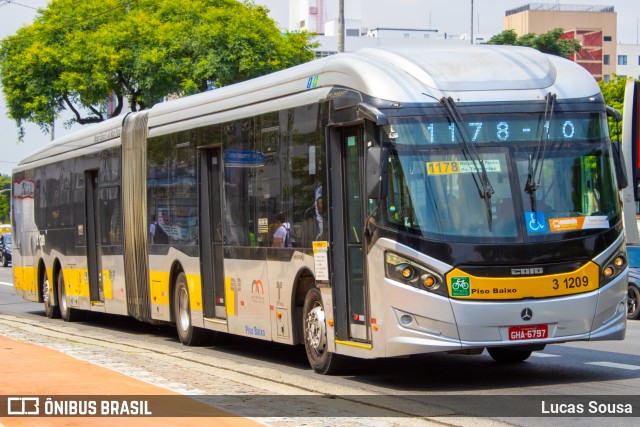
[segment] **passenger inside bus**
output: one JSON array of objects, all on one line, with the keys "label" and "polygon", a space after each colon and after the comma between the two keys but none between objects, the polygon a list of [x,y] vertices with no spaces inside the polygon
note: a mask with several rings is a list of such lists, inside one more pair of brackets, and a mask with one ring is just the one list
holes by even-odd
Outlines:
[{"label": "passenger inside bus", "polygon": [[276,231],[273,235],[274,241],[273,239],[272,247],[283,248],[292,246],[291,241],[291,226],[286,220],[285,214],[282,211],[275,216]]}]

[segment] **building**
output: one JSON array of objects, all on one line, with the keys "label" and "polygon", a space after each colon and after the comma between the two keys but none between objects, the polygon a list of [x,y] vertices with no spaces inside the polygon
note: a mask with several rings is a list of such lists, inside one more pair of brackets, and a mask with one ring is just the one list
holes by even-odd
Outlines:
[{"label": "building", "polygon": [[571,5],[536,3],[532,3],[506,11],[503,29],[513,29],[519,36],[529,33],[542,34],[557,28],[562,28],[565,32],[563,37],[570,37],[579,40],[583,46],[583,50],[576,55],[572,59],[588,70],[598,80],[602,79],[607,80],[616,72],[617,48],[617,16],[613,6],[579,5]]},{"label": "building", "polygon": [[620,76],[632,77],[640,80],[640,45],[636,44],[621,44],[617,46],[616,70],[616,74]]},{"label": "building", "polygon": [[[336,36],[338,25],[338,2],[334,0],[289,0],[289,24],[288,28],[290,31],[305,30],[326,36]],[[359,37],[361,34],[362,18],[362,0],[351,0],[344,3],[345,31],[347,36],[352,36]]]},{"label": "building", "polygon": [[423,29],[388,28],[376,28],[368,30],[366,36],[376,38],[391,38],[414,39],[419,39],[423,40],[425,39],[436,38],[438,31],[439,30]]},{"label": "building", "polygon": [[[344,13],[345,31],[344,48],[347,52],[369,47],[416,46],[445,40],[449,43],[470,43],[468,34],[451,34],[440,32],[436,29],[411,27],[407,28],[389,27],[367,28],[363,27],[363,12],[367,1],[359,0],[344,1]],[[316,57],[322,57],[337,53],[338,15],[338,0],[289,0],[286,10],[289,16],[287,30],[292,31],[299,31],[304,30],[317,33],[318,48],[316,48]],[[490,39],[491,35],[485,34],[474,34],[474,43],[483,43]]]}]

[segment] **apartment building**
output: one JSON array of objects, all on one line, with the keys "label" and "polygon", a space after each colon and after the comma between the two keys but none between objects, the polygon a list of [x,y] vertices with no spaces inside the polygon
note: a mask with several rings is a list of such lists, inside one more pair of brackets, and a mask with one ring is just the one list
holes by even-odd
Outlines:
[{"label": "apartment building", "polygon": [[557,28],[561,28],[565,31],[563,37],[577,39],[583,44],[583,50],[571,58],[584,67],[598,80],[608,80],[616,70],[618,57],[617,50],[617,15],[613,6],[552,4],[540,3],[531,3],[505,12],[503,29],[513,29],[519,36],[529,33],[542,34]]}]

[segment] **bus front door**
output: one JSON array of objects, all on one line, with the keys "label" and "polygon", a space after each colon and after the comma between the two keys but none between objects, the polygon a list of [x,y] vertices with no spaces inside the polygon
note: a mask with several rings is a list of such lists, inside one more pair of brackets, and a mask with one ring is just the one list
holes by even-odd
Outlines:
[{"label": "bus front door", "polygon": [[200,234],[202,289],[205,318],[214,319],[226,319],[224,275],[224,254],[222,224],[222,203],[223,185],[221,147],[202,149],[200,155]]},{"label": "bus front door", "polygon": [[338,319],[336,332],[338,340],[346,340],[367,343],[371,341],[368,296],[362,232],[364,212],[362,184],[363,178],[364,128],[359,126],[338,129],[334,135],[330,155],[332,164],[340,166],[341,174],[331,173],[331,210],[330,221],[333,249],[332,264],[334,293]]}]

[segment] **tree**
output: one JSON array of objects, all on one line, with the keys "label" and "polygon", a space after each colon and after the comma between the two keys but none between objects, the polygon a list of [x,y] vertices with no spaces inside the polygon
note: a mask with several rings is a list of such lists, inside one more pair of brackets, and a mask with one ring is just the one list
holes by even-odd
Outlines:
[{"label": "tree", "polygon": [[[531,33],[518,37],[514,30],[506,30],[490,39],[487,44],[515,45],[533,47],[545,53],[549,53],[559,56],[567,57],[580,50],[580,42],[574,39],[560,39],[563,30],[558,28],[544,34],[538,35]],[[599,81],[598,83],[603,94],[606,104],[614,108],[623,114],[624,92],[627,79],[614,74],[614,78],[609,82]],[[612,141],[621,140],[621,128],[614,118],[609,118],[609,130]]]},{"label": "tree", "polygon": [[[98,122],[121,113],[127,104],[132,111],[148,108],[170,96],[182,96],[204,91],[210,86],[219,87],[276,71],[313,59],[315,43],[311,43],[312,33],[281,33],[265,7],[235,0],[89,0],[81,2],[73,0],[52,0],[46,9],[39,11],[35,21],[0,42],[0,77],[10,117],[17,122],[22,138],[24,122],[34,122],[46,132],[63,110],[70,110],[74,116],[71,122],[83,124]],[[105,101],[112,96],[115,100],[115,108],[109,112]]]},{"label": "tree", "polygon": [[[5,192],[0,195],[0,224],[10,224],[10,202],[11,192]],[[11,189],[11,177],[7,175],[0,174],[0,190]]]},{"label": "tree", "polygon": [[568,57],[572,54],[579,52],[582,48],[580,42],[575,39],[562,39],[561,36],[565,30],[557,28],[546,33],[538,35],[530,33],[520,36],[518,36],[514,30],[506,30],[501,33],[493,36],[486,44],[501,45],[512,45],[532,47],[542,52],[563,57]]},{"label": "tree", "polygon": [[[604,98],[606,104],[616,109],[622,115],[624,115],[624,97],[626,84],[629,78],[627,77],[614,74],[614,78],[607,82],[602,80],[598,82],[599,86]],[[613,141],[621,141],[621,123],[618,123],[614,118],[609,118],[608,121],[610,136]]]}]

